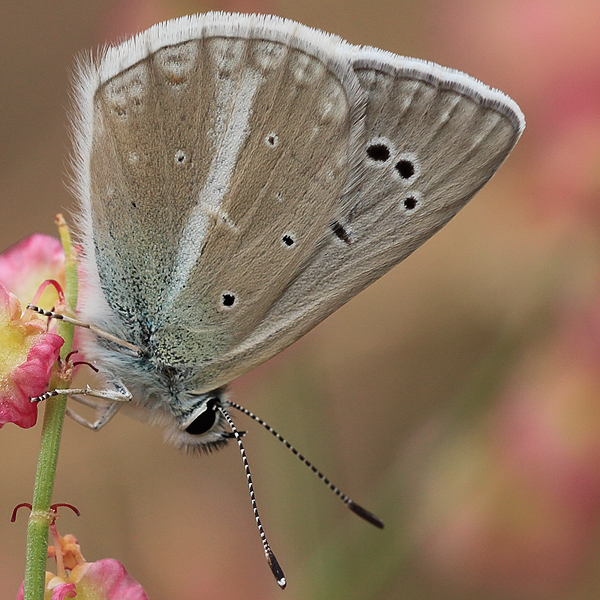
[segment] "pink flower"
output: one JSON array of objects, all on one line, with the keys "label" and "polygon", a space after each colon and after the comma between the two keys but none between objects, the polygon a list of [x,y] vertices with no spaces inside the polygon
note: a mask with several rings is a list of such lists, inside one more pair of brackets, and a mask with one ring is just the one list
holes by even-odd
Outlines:
[{"label": "pink flower", "polygon": [[121,563],[117,560],[108,558],[78,566],[70,574],[70,581],[76,580],[76,591],[78,600],[92,599],[105,600],[149,600],[141,585],[132,578]]},{"label": "pink flower", "polygon": [[26,429],[35,425],[37,417],[37,405],[29,401],[31,397],[39,396],[46,391],[54,364],[58,357],[60,349],[64,342],[60,336],[46,331],[45,321],[27,312],[22,314],[19,299],[10,292],[0,283],[0,428],[5,424],[11,422]]},{"label": "pink flower", "polygon": [[[45,597],[51,600],[65,600],[69,598],[77,598],[77,600],[149,600],[141,585],[132,578],[121,563],[114,559],[103,559],[92,563],[85,562],[76,539],[71,535],[59,536],[54,526],[53,537],[59,541],[48,548],[48,554],[57,558],[58,575],[46,572]],[[23,584],[17,596],[17,600],[23,600]],[[58,557],[55,553],[58,546],[61,550]]]},{"label": "pink flower", "polygon": [[51,236],[35,234],[16,244],[0,255],[0,428],[9,421],[27,429],[35,425],[37,417],[37,405],[30,402],[31,397],[39,396],[46,391],[54,365],[64,342],[61,337],[47,330],[47,320],[39,317],[30,311],[21,312],[25,305],[32,300],[46,308],[51,308],[59,301],[55,287],[48,285],[37,298],[37,291],[45,281],[51,279],[64,287],[65,277],[64,256],[60,242]]},{"label": "pink flower", "polygon": [[[42,234],[33,234],[14,245],[0,255],[0,282],[11,292],[18,297],[23,308],[33,299],[40,285],[45,281],[51,279],[56,281],[65,289],[65,264],[64,255],[60,241],[53,237]],[[57,291],[49,285],[36,303],[46,309],[51,309],[56,303],[58,299]]]},{"label": "pink flower", "polygon": [[[80,546],[77,539],[71,534],[67,534],[64,536],[59,536],[62,559],[65,569],[74,569],[79,564],[86,562],[83,556],[82,557]],[[48,546],[48,558],[52,557],[56,558],[56,546]]]}]

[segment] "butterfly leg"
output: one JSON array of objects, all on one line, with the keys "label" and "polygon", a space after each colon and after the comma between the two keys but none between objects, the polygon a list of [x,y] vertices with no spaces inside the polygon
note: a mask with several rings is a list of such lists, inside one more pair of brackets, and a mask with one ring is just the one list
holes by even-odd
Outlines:
[{"label": "butterfly leg", "polygon": [[144,351],[139,347],[100,329],[96,326],[52,311],[48,311],[29,303],[26,308],[46,317],[64,321],[71,324],[90,330],[98,336],[111,341],[131,351],[136,355],[143,355]]},{"label": "butterfly leg", "polygon": [[88,386],[84,388],[77,388],[59,389],[51,390],[39,396],[30,399],[31,402],[39,402],[58,395],[79,396],[89,396],[117,403],[127,402],[131,401],[132,397],[131,393],[121,384],[117,382],[113,382],[117,390],[99,390],[93,389]]},{"label": "butterfly leg", "polygon": [[114,402],[127,402],[132,399],[132,395],[120,379],[112,379],[109,383],[115,387],[115,391],[105,390],[100,390],[102,397],[98,394],[88,392],[95,392],[99,390],[92,390],[87,387],[88,394],[79,394],[80,390],[62,390],[70,397],[77,402],[84,405],[97,410],[103,407],[105,405],[89,398],[90,397],[97,397]]},{"label": "butterfly leg", "polygon": [[[131,401],[132,395],[122,382],[119,379],[111,381],[116,390],[96,390],[87,386],[83,389],[59,389],[50,391],[36,398],[31,399],[32,402],[40,401],[53,396],[64,394],[76,401],[95,410],[96,412],[96,420],[92,423],[68,407],[66,409],[66,415],[79,424],[95,431],[100,429],[109,422],[121,407],[123,403]],[[96,398],[109,401],[109,403],[96,401],[91,398]]]},{"label": "butterfly leg", "polygon": [[[96,420],[92,422],[87,420],[79,414],[68,407],[66,409],[66,415],[79,424],[94,431],[98,431],[109,422],[122,406],[121,402],[113,402],[109,404],[97,403],[87,400],[82,403],[95,409],[96,411]],[[73,399],[79,402],[82,400],[76,396],[72,396]]]}]

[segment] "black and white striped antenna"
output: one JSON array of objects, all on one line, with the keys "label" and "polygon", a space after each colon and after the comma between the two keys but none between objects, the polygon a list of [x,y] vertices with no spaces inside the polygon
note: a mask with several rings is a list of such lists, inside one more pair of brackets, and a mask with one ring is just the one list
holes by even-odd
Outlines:
[{"label": "black and white striped antenna", "polygon": [[228,413],[220,404],[216,406],[226,420],[234,435],[240,451],[246,476],[254,515],[267,561],[272,572],[279,586],[284,589],[287,583],[285,576],[267,540],[259,515],[255,497],[251,474],[241,436]]},{"label": "black and white striped antenna", "polygon": [[384,523],[378,517],[355,502],[330,481],[313,463],[306,458],[293,446],[284,438],[264,421],[250,411],[238,404],[228,400],[228,405],[245,414],[261,425],[288,448],[294,455],[313,471],[317,477],[327,485],[331,491],[337,495],[352,512],[376,527],[382,529],[384,528]]},{"label": "black and white striped antenna", "polygon": [[[232,401],[227,401],[226,405],[232,407],[248,416],[261,425],[281,442],[297,457],[344,502],[349,509],[357,515],[378,528],[382,529],[385,525],[378,517],[355,502],[347,496],[293,446],[284,438],[264,421],[250,411]],[[237,442],[240,451],[247,480],[253,511],[255,519],[268,564],[279,586],[284,589],[287,583],[285,576],[267,540],[260,518],[257,506],[251,474],[246,454],[242,440],[242,435],[237,429],[227,410],[220,404],[216,404],[215,409],[221,413],[227,422]]]}]

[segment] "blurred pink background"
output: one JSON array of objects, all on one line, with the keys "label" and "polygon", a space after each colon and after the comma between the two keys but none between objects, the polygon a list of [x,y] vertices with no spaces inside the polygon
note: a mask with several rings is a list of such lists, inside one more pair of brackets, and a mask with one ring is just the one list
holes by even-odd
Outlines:
[{"label": "blurred pink background", "polygon": [[[68,213],[74,202],[64,186],[69,144],[67,122],[69,71],[78,52],[120,39],[164,19],[213,9],[269,12],[341,35],[352,43],[367,44],[463,70],[512,96],[524,111],[529,126],[514,152],[485,189],[440,234],[282,355],[233,384],[235,399],[260,415],[294,443],[352,497],[382,517],[388,527],[381,533],[353,516],[315,478],[266,433],[240,416],[265,529],[289,580],[286,599],[426,599],[596,600],[600,593],[600,4],[594,0],[454,0],[392,1],[289,0],[209,2],[152,0],[3,1],[0,24],[0,150],[0,251],[36,230],[54,235],[53,217],[59,210]],[[162,444],[160,431],[120,416],[97,435],[66,422],[54,500],[75,504],[83,513],[79,519],[66,512],[58,527],[79,537],[86,559],[119,558],[153,598],[282,598],[266,566],[251,511],[241,462],[234,446],[206,458],[189,457]],[[9,523],[12,507],[31,500],[40,426],[27,432],[8,425],[0,433],[0,598],[14,598],[23,576],[26,518]]]}]

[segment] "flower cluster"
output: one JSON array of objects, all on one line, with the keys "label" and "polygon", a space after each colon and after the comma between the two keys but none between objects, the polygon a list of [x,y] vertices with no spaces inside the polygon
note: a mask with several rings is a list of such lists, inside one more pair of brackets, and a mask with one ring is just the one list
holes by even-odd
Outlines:
[{"label": "flower cluster", "polygon": [[[64,309],[65,261],[61,244],[57,239],[36,233],[14,246],[0,256],[0,428],[7,423],[13,423],[23,428],[35,426],[37,415],[37,403],[30,400],[47,392],[64,340],[50,329],[53,324],[25,307],[30,302],[46,309],[54,308],[59,312]],[[143,588],[129,575],[121,563],[114,559],[104,559],[94,562],[86,562],[76,538],[71,535],[59,536],[54,520],[49,526],[55,543],[48,548],[48,556],[56,559],[57,573],[46,572],[43,594],[45,600],[64,600],[70,598],[81,600],[149,600]],[[17,600],[23,600],[25,593],[25,581],[17,594]],[[59,504],[49,508],[55,514]]]},{"label": "flower cluster", "polygon": [[[48,548],[48,556],[56,559],[58,573],[46,572],[45,587],[45,599],[50,600],[65,600],[69,598],[77,598],[77,600],[149,600],[141,585],[132,578],[121,563],[114,559],[104,559],[94,562],[86,562],[82,554],[78,541],[73,535],[69,534],[62,536],[57,532],[55,524],[51,524],[51,530],[55,544]],[[24,600],[24,584],[22,584],[16,600]]]},{"label": "flower cluster", "polygon": [[[34,234],[11,248],[0,256],[0,427],[7,423],[13,423],[26,429],[35,425],[37,417],[37,404],[30,402],[30,398],[38,396],[46,391],[54,365],[58,358],[63,339],[48,329],[47,321],[29,310],[23,310],[23,305],[33,300],[50,309],[57,301],[61,284],[64,280],[64,259],[60,242],[54,238],[40,234]],[[46,286],[46,281],[52,281],[56,286]]]}]

